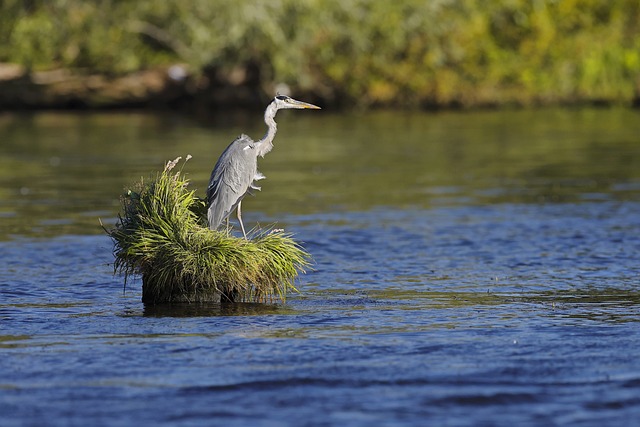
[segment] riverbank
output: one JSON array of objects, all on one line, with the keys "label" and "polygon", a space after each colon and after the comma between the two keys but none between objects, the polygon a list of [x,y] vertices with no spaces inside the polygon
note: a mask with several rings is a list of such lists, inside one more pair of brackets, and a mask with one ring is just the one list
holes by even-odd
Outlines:
[{"label": "riverbank", "polygon": [[[63,69],[29,72],[17,64],[0,64],[0,111],[15,110],[61,109],[68,110],[130,108],[190,110],[203,110],[233,107],[247,109],[259,109],[279,90],[289,91],[286,85],[271,85],[271,91],[247,81],[232,82],[219,80],[207,75],[191,73],[183,64],[138,71],[123,75],[116,76]],[[482,108],[566,105],[592,105],[605,106],[622,105],[640,107],[640,88],[627,98],[575,97],[542,98],[533,96],[508,97],[502,100],[493,97],[483,98],[481,93],[468,95],[474,100],[449,100],[442,102],[430,99],[416,105],[408,104],[401,99],[390,99],[386,102],[367,106],[382,108],[386,107],[439,109]],[[351,107],[357,104],[325,97],[313,90],[297,92],[296,96],[335,108]]]},{"label": "riverbank", "polygon": [[18,64],[0,64],[0,110],[65,109],[97,109],[130,108],[174,109],[215,108],[230,104],[240,108],[251,108],[264,104],[262,97],[269,97],[259,89],[243,82],[234,85],[223,82],[212,81],[207,75],[190,73],[186,65],[181,64],[138,71],[121,75],[100,74],[86,70],[56,69],[44,71],[28,71]]}]

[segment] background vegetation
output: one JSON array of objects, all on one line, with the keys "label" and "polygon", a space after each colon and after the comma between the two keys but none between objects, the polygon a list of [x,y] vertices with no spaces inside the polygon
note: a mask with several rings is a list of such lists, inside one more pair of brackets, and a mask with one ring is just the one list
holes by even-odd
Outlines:
[{"label": "background vegetation", "polygon": [[263,94],[272,94],[278,83],[285,83],[295,92],[332,102],[358,106],[397,105],[409,107],[598,102],[630,104],[637,101],[640,91],[640,2],[633,0],[406,0],[389,2],[362,0],[275,0],[265,1],[219,0],[144,1],[104,0],[0,0],[0,62],[21,64],[29,70],[71,69],[78,72],[120,75],[155,67],[185,64],[192,90],[243,85]]}]

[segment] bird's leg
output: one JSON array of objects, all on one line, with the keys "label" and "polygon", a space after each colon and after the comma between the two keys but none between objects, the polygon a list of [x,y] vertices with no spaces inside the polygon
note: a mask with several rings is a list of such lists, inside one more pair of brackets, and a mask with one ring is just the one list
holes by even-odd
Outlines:
[{"label": "bird's leg", "polygon": [[248,240],[242,220],[241,215],[241,200],[238,204],[237,211],[237,215],[241,228],[243,235],[246,240]]}]

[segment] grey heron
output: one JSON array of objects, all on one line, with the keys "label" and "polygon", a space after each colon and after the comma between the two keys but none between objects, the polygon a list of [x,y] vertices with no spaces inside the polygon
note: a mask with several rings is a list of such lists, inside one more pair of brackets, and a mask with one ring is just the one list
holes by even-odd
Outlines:
[{"label": "grey heron", "polygon": [[284,95],[277,95],[266,108],[264,115],[264,120],[268,128],[264,137],[258,141],[254,141],[245,134],[240,135],[226,148],[219,158],[211,174],[207,190],[208,215],[209,228],[213,230],[218,229],[224,220],[236,209],[243,235],[246,239],[246,234],[241,215],[241,201],[252,190],[261,190],[254,182],[266,178],[257,169],[257,156],[263,157],[272,150],[277,127],[274,117],[279,109],[321,109],[318,106],[293,99]]}]

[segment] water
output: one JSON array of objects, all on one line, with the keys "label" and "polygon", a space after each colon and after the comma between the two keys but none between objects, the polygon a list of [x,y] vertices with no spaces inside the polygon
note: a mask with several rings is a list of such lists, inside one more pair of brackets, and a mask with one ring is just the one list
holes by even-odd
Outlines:
[{"label": "water", "polygon": [[424,114],[376,113],[343,117],[325,112],[281,113],[275,150],[260,162],[263,192],[243,203],[245,223],[274,223],[294,232],[314,256],[315,266],[298,283],[301,293],[278,305],[143,306],[139,281],[130,282],[124,293],[122,277],[112,276],[112,245],[99,226],[98,217],[108,227],[115,222],[119,196],[128,183],[157,171],[166,159],[193,154],[185,167],[195,188],[203,189],[216,156],[241,131],[257,137],[264,131],[255,115],[219,117],[199,122],[180,117],[133,113],[4,115],[0,117],[0,406],[3,426],[67,425],[384,426],[445,425],[639,425],[640,416],[640,115],[637,111],[596,109]]}]

